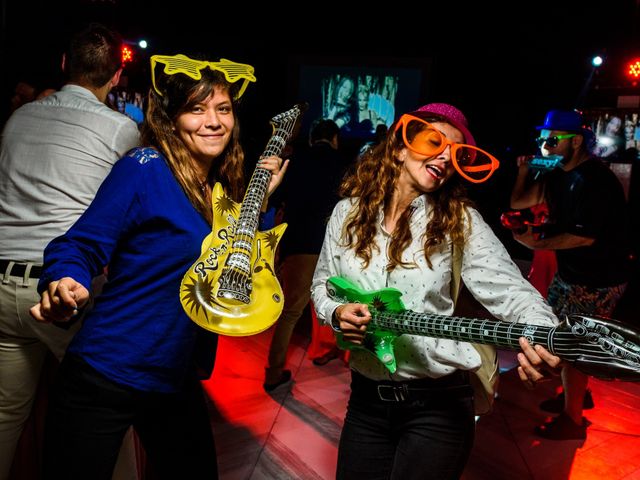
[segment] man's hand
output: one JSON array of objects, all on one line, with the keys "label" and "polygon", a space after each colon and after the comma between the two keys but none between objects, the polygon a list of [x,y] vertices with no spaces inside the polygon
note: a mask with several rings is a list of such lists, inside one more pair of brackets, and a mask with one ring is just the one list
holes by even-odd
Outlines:
[{"label": "man's hand", "polygon": [[532,155],[521,155],[516,158],[516,162],[519,169],[524,170],[528,170],[529,164],[529,163],[534,156]]}]

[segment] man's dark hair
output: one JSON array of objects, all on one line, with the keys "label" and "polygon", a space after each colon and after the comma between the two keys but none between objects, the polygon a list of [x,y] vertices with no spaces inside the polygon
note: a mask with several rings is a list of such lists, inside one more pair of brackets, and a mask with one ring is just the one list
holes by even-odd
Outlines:
[{"label": "man's dark hair", "polygon": [[310,132],[310,143],[312,144],[320,140],[326,140],[331,141],[339,132],[339,128],[336,123],[332,120],[328,119],[319,119],[314,121],[311,127]]},{"label": "man's dark hair", "polygon": [[93,23],[74,35],[65,54],[65,73],[68,80],[86,86],[98,88],[106,84],[122,66],[122,39],[119,34],[98,23]]}]

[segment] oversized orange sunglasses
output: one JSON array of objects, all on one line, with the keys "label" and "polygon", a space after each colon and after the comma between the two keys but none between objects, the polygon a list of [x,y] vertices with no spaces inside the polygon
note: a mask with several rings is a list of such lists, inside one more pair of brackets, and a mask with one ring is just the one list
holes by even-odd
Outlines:
[{"label": "oversized orange sunglasses", "polygon": [[407,148],[416,153],[430,157],[438,155],[445,150],[447,146],[451,147],[450,156],[454,167],[459,174],[468,181],[475,183],[481,183],[489,179],[499,166],[499,161],[493,156],[487,152],[474,146],[454,142],[448,139],[435,127],[424,120],[409,114],[405,114],[400,117],[395,127],[395,133],[402,127],[402,138]]}]

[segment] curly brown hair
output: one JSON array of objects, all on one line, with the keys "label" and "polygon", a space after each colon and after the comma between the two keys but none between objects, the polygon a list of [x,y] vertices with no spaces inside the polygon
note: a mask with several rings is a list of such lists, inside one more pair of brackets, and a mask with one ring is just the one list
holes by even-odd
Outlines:
[{"label": "curly brown hair", "polygon": [[221,183],[227,195],[237,202],[241,201],[244,193],[244,153],[239,141],[239,124],[236,114],[237,101],[235,91],[241,85],[229,83],[221,72],[204,69],[200,80],[194,80],[189,76],[179,73],[171,75],[157,75],[156,84],[163,93],[162,97],[152,88],[149,93],[149,100],[145,121],[142,127],[142,144],[158,149],[166,158],[170,168],[192,204],[208,221],[212,224],[212,211],[209,197],[202,192],[198,175],[194,162],[184,143],[175,133],[174,127],[177,117],[205,99],[216,89],[221,89],[229,93],[231,99],[235,124],[228,144],[220,156],[212,164],[206,181],[211,187],[217,182]]},{"label": "curly brown hair", "polygon": [[[341,196],[359,198],[356,207],[349,216],[343,231],[344,246],[353,249],[357,257],[361,258],[366,268],[371,260],[373,248],[379,252],[379,247],[373,242],[377,228],[379,211],[385,212],[390,208],[393,195],[402,167],[402,162],[398,159],[401,151],[405,147],[400,129],[396,132],[391,128],[385,140],[362,156],[355,170],[345,178],[340,187]],[[432,267],[430,256],[446,239],[448,234],[453,243],[463,247],[465,239],[465,220],[469,216],[467,208],[473,204],[466,196],[466,190],[459,177],[455,174],[439,189],[427,194],[433,207],[430,213],[424,237],[424,255],[428,265]],[[402,262],[402,253],[412,241],[409,221],[414,210],[408,207],[402,214],[391,237],[389,248],[389,263],[386,271],[391,271],[398,267],[411,267],[410,263]],[[406,130],[409,140],[425,127],[416,122],[415,128]],[[427,122],[448,122],[444,118],[436,116],[424,117]]]}]

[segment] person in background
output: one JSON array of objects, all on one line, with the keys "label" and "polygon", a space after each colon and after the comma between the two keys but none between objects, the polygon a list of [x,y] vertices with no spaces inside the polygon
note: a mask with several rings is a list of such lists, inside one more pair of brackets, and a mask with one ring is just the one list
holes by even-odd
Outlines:
[{"label": "person in background", "polygon": [[[279,273],[282,283],[285,302],[283,310],[276,324],[270,346],[265,376],[264,389],[269,392],[291,379],[291,370],[284,369],[287,351],[294,328],[310,299],[311,281],[321,247],[327,220],[338,199],[337,190],[345,169],[345,162],[339,151],[339,128],[333,120],[320,119],[313,122],[309,136],[309,148],[301,150],[294,158],[292,167],[289,169],[288,178],[278,194],[284,204],[283,219],[288,225],[287,230],[281,242],[280,251],[281,264]],[[335,351],[333,358],[338,355]]]},{"label": "person in background", "polygon": [[55,88],[46,88],[44,89],[37,94],[36,100],[39,100],[48,96],[51,95],[57,91]]},{"label": "person in background", "polygon": [[606,158],[618,156],[625,150],[625,140],[623,134],[623,122],[621,117],[613,115],[609,118],[603,131],[598,133],[597,142],[594,149],[595,156]]},{"label": "person in background", "polygon": [[[56,378],[55,391],[49,405],[44,452],[45,470],[50,478],[109,479],[124,432],[133,425],[143,445],[154,474],[161,478],[217,478],[215,444],[200,377],[210,375],[213,366],[217,336],[197,326],[186,314],[179,299],[181,279],[201,253],[202,240],[212,231],[211,187],[218,181],[232,200],[242,202],[244,186],[244,151],[239,143],[240,127],[236,117],[237,101],[249,81],[255,81],[252,67],[228,61],[212,62],[191,59],[183,55],[151,57],[153,87],[142,132],[143,147],[133,149],[118,161],[102,184],[89,208],[65,234],[53,240],[45,249],[45,262],[38,288],[42,298],[30,311],[38,322],[69,322],[89,299],[90,279],[109,264],[109,279],[69,347]],[[271,172],[262,212],[267,210],[267,198],[281,181],[288,164],[276,156],[259,159],[260,166]]]},{"label": "person in background", "polygon": [[37,98],[38,91],[37,87],[36,87],[27,81],[21,80],[16,83],[14,91],[10,101],[10,111],[12,112],[16,110],[21,106],[34,100]]},{"label": "person in background", "polygon": [[358,159],[367,153],[367,152],[372,151],[373,148],[385,140],[388,130],[387,126],[384,124],[378,124],[375,130],[374,136],[372,140],[364,143],[360,148],[358,154]]},{"label": "person in background", "polygon": [[[511,207],[520,209],[546,202],[549,208],[549,223],[542,235],[535,234],[529,229],[522,233],[513,232],[516,240],[531,249],[555,250],[557,262],[557,271],[548,289],[547,299],[559,318],[572,313],[610,317],[623,294],[629,277],[630,259],[625,197],[620,183],[613,172],[601,161],[591,156],[588,147],[593,138],[593,133],[585,127],[581,113],[570,110],[549,110],[542,125],[536,128],[541,132],[538,141],[543,155],[562,155],[562,166],[533,181],[529,172],[528,157],[518,157],[519,171],[511,196]],[[555,398],[542,402],[540,406],[543,410],[561,414],[552,420],[536,428],[536,434],[544,438],[558,440],[586,438],[587,421],[583,416],[583,408],[593,408],[594,404],[588,385],[588,376],[568,365],[563,367],[561,375],[564,391]]]},{"label": "person in background", "polygon": [[142,97],[141,93],[135,92],[128,92],[127,98],[127,102],[125,104],[125,114],[134,121],[137,125],[141,125],[144,119],[144,111]]},{"label": "person in background", "polygon": [[40,297],[36,288],[42,269],[44,248],[50,240],[64,233],[80,216],[91,202],[100,184],[117,160],[140,142],[138,130],[133,122],[104,104],[108,92],[118,83],[122,71],[120,35],[101,25],[92,24],[74,35],[63,56],[63,67],[66,83],[61,90],[43,98],[23,105],[14,112],[4,128],[0,156],[0,268],[3,278],[0,288],[0,411],[0,480],[8,478],[17,443],[31,410],[46,355],[48,350],[60,361],[80,322],[61,328],[55,325],[35,322],[29,315],[29,309]]},{"label": "person in background", "polygon": [[398,81],[397,77],[389,76],[384,76],[381,91],[380,90],[376,93],[371,92],[369,99],[369,109],[373,111],[377,120],[377,125],[383,124],[390,127],[395,119],[395,105]]},{"label": "person in background", "polygon": [[[454,312],[452,285],[454,244],[462,250],[461,277],[469,290],[497,319],[546,326],[557,325],[557,318],[539,293],[523,277],[501,243],[466,198],[462,180],[485,182],[499,165],[497,159],[476,147],[463,112],[448,104],[433,103],[401,116],[382,143],[359,161],[356,172],[346,178],[341,188],[342,199],[331,215],[312,284],[312,297],[320,319],[335,329],[343,340],[357,346],[370,341],[364,338],[371,316],[366,303],[341,303],[328,296],[326,283],[328,278],[339,275],[368,292],[390,287],[400,290],[407,310],[450,315]],[[397,370],[392,374],[372,353],[361,349],[351,349],[350,365],[352,372],[351,392],[338,450],[337,479],[459,479],[472,449],[475,426],[473,392],[468,375],[482,364],[478,352],[467,342],[404,334],[395,339]],[[518,374],[530,388],[543,377],[542,366],[558,367],[560,360],[538,345],[534,349],[522,338]]]},{"label": "person in background", "polygon": [[632,114],[628,114],[625,116],[624,129],[625,147],[624,145],[625,150],[635,149],[637,155],[637,141],[636,132],[638,121],[638,116],[637,112]]},{"label": "person in background", "polygon": [[[557,263],[555,253],[556,252],[552,250],[537,249],[533,251],[533,257],[527,277],[534,287],[546,298],[548,293],[548,289],[557,271]],[[544,204],[535,205],[530,208],[535,223],[543,223],[548,216],[548,205]]]},{"label": "person in background", "polygon": [[359,83],[357,90],[357,103],[358,109],[357,116],[354,120],[354,124],[352,128],[355,136],[362,138],[369,138],[375,133],[375,127],[378,123],[375,111],[369,109],[369,104],[370,90],[369,86],[363,83]]},{"label": "person in background", "polygon": [[35,100],[40,99],[56,91],[60,84],[60,79],[43,68],[42,71],[34,72],[21,72],[18,77],[8,102],[2,105],[2,109],[0,112],[0,129],[2,129],[13,112],[23,105]]},{"label": "person in background", "polygon": [[353,103],[354,103],[355,82],[350,76],[342,76],[335,87],[335,92],[328,106],[327,111],[326,118],[334,121],[340,129],[348,128],[353,119],[354,111]]}]

